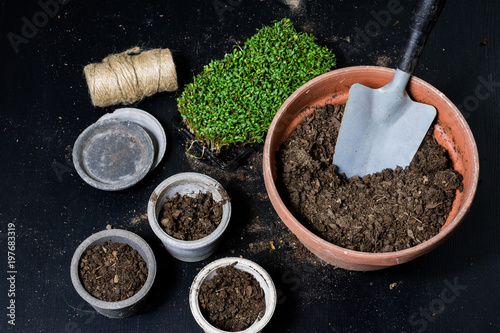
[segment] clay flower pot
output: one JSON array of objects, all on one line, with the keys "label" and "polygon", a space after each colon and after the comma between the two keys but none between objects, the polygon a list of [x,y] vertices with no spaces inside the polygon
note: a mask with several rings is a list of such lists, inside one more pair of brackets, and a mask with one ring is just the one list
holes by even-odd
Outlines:
[{"label": "clay flower pot", "polygon": [[[151,227],[157,236],[162,242],[169,253],[177,259],[187,262],[193,262],[200,261],[208,257],[215,252],[220,242],[220,239],[229,222],[231,214],[231,205],[229,197],[220,183],[208,176],[197,173],[188,172],[174,175],[162,182],[153,192],[148,202],[148,219]],[[191,241],[181,240],[173,237],[165,232],[160,223],[160,213],[167,199],[174,197],[176,194],[196,196],[199,192],[204,193],[211,192],[214,201],[219,202],[224,201],[222,218],[220,223],[214,231],[206,237],[196,240]]]},{"label": "clay flower pot", "polygon": [[438,234],[430,239],[414,247],[399,251],[384,253],[369,253],[350,250],[332,244],[315,235],[300,223],[290,212],[280,197],[275,183],[277,175],[275,163],[275,152],[302,120],[313,112],[310,106],[319,106],[327,104],[346,104],[350,86],[355,83],[360,83],[372,88],[379,88],[392,80],[394,70],[386,68],[370,66],[357,66],[337,70],[324,74],[310,81],[301,87],[288,98],[278,111],[269,129],[264,148],[263,171],[267,191],[274,208],[282,220],[307,248],[320,258],[336,266],[351,270],[376,270],[407,262],[432,250],[448,238],[462,221],[469,209],[476,191],[479,173],[479,162],[476,144],[470,129],[460,112],[440,91],[424,81],[413,76],[407,88],[410,95],[415,101],[433,105],[437,110],[437,124],[434,130],[434,136],[438,143],[446,148],[452,161],[454,169],[463,175],[464,192],[457,192],[453,206],[448,218]]},{"label": "clay flower pot", "polygon": [[275,311],[277,300],[277,294],[275,286],[269,274],[259,265],[247,259],[232,257],[224,258],[214,261],[206,266],[198,273],[193,282],[190,289],[189,300],[190,309],[195,319],[201,328],[207,333],[223,333],[228,332],[215,327],[207,321],[201,312],[198,298],[201,286],[204,282],[213,278],[216,274],[218,268],[227,266],[237,262],[235,268],[252,274],[259,283],[264,292],[266,307],[265,312],[262,318],[256,320],[251,326],[244,330],[238,332],[243,333],[259,333],[267,325]]},{"label": "clay flower pot", "polygon": [[[156,274],[157,267],[155,257],[153,252],[149,245],[139,236],[129,231],[117,229],[105,230],[94,234],[87,238],[79,245],[74,254],[71,263],[70,271],[72,283],[78,294],[94,308],[99,313],[110,318],[122,318],[130,316],[134,314],[145,304],[146,298],[153,284]],[[129,298],[122,301],[114,302],[103,301],[96,298],[86,291],[80,279],[79,272],[79,266],[80,260],[85,251],[105,242],[112,242],[125,243],[134,249],[139,253],[146,263],[148,271],[148,276],[144,285],[137,293]]]}]

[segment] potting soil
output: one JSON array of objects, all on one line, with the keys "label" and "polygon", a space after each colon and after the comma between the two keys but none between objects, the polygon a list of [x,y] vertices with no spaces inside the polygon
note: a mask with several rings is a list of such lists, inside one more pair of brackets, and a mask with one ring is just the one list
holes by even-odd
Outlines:
[{"label": "potting soil", "polygon": [[252,325],[259,316],[262,317],[266,308],[264,292],[255,278],[249,273],[238,269],[234,267],[236,262],[231,265],[216,269],[217,274],[210,280],[204,282],[200,288],[198,300],[204,317],[213,325],[225,331],[235,332],[244,330]]},{"label": "potting soil", "polygon": [[223,202],[216,202],[213,198],[211,192],[197,194],[194,198],[189,196],[176,194],[174,197],[167,200],[162,210],[160,222],[165,231],[171,236],[181,240],[196,240],[207,236],[213,232],[221,222],[223,210]]},{"label": "potting soil", "polygon": [[346,179],[344,174],[337,174],[337,168],[332,162],[340,122],[343,116],[344,106],[336,105],[327,105],[316,109],[312,115],[304,120],[281,146],[276,155],[278,171],[278,184],[281,195],[296,218],[315,234],[330,242],[345,248],[367,252],[387,252],[405,249],[419,244],[436,235],[444,224],[452,207],[456,192],[462,190],[462,176],[454,170],[446,150],[436,142],[430,129],[410,165],[404,169],[398,167],[393,170],[387,169],[377,173],[360,178],[356,176]]},{"label": "potting soil", "polygon": [[100,300],[113,302],[125,300],[138,292],[142,287],[146,281],[148,274],[147,266],[144,260],[137,251],[127,244],[114,242],[106,242],[89,249],[85,252],[80,260],[79,267],[79,275],[84,288],[92,295]]}]

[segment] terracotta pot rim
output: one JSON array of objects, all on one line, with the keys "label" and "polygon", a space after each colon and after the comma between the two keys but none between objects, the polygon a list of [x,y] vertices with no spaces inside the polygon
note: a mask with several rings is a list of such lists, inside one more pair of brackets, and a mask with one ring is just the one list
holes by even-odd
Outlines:
[{"label": "terracotta pot rim", "polygon": [[[313,241],[320,244],[324,249],[342,253],[352,258],[363,258],[365,264],[376,266],[388,266],[387,262],[391,260],[397,263],[403,263],[431,250],[452,232],[467,214],[475,194],[479,177],[479,160],[477,147],[472,133],[464,117],[455,105],[441,92],[433,86],[418,77],[411,76],[411,84],[424,86],[445,101],[455,114],[465,131],[473,152],[474,160],[471,165],[476,166],[472,172],[471,185],[466,191],[463,205],[458,211],[454,219],[435,236],[413,247],[397,251],[377,253],[352,250],[333,244],[316,235],[296,219],[284,203],[276,187],[275,181],[272,176],[272,171],[270,155],[271,135],[267,136],[264,148],[263,159],[263,169],[266,186],[270,198],[274,196],[276,203],[289,220],[282,219],[289,229],[300,238],[298,234],[303,233]],[[352,66],[331,71],[315,78],[305,84],[295,91],[283,104],[277,112],[268,132],[273,133],[280,117],[294,100],[313,86],[327,77],[361,71],[366,72],[373,71],[377,72],[394,73],[395,69],[375,66]],[[408,256],[405,260],[398,262],[401,256]]]}]

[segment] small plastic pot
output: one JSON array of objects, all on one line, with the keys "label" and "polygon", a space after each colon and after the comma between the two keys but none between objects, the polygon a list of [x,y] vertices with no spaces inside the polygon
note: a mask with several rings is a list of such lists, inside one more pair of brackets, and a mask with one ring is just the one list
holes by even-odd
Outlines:
[{"label": "small plastic pot", "polygon": [[204,282],[212,279],[216,274],[218,268],[227,266],[237,262],[235,268],[252,274],[259,283],[264,292],[266,307],[265,312],[262,318],[258,319],[248,328],[239,333],[259,333],[267,325],[274,313],[277,301],[277,294],[275,286],[269,274],[259,265],[247,259],[232,257],[224,258],[214,261],[206,266],[198,273],[193,282],[190,289],[189,300],[190,309],[196,321],[203,330],[207,333],[223,333],[228,332],[215,327],[207,321],[201,312],[198,299],[201,286]]},{"label": "small plastic pot", "polygon": [[[208,176],[197,173],[188,172],[174,175],[162,182],[153,192],[148,202],[148,218],[150,225],[154,232],[164,245],[167,250],[174,258],[187,262],[195,262],[200,261],[208,257],[215,252],[220,242],[220,238],[227,227],[231,216],[231,205],[229,197],[220,183]],[[166,233],[160,223],[160,213],[166,201],[177,194],[184,195],[195,196],[199,193],[207,193],[212,192],[213,201],[219,202],[224,201],[222,219],[218,227],[209,235],[203,238],[192,241],[179,240]]]},{"label": "small plastic pot", "polygon": [[[130,316],[134,314],[145,304],[146,298],[153,284],[156,274],[157,266],[154,254],[149,245],[139,236],[129,231],[116,229],[97,232],[86,239],[79,245],[74,254],[71,262],[70,273],[72,282],[74,287],[80,296],[86,301],[99,313],[110,318],[122,318]],[[137,250],[146,263],[148,271],[148,276],[144,285],[137,293],[129,298],[122,301],[114,302],[103,301],[96,298],[86,291],[79,277],[79,266],[80,260],[85,251],[106,241],[111,242],[125,243],[134,249]]]},{"label": "small plastic pot", "polygon": [[457,192],[450,214],[439,233],[430,239],[415,246],[404,250],[384,253],[372,253],[349,250],[328,242],[316,235],[299,222],[284,203],[276,185],[277,173],[275,155],[280,146],[303,120],[306,117],[313,113],[315,107],[327,104],[345,104],[352,84],[359,83],[372,88],[379,88],[392,80],[395,70],[386,68],[371,66],[355,66],[332,71],[322,75],[306,83],[291,95],[278,110],[270,126],[266,139],[263,156],[263,171],[266,188],[271,202],[281,219],[306,247],[317,256],[329,263],[346,269],[363,271],[376,270],[407,262],[429,252],[445,241],[464,219],[471,205],[477,188],[479,173],[479,157],[473,134],[459,110],[444,94],[428,83],[413,75],[407,87],[409,94],[415,101],[433,105],[437,110],[436,124],[434,128],[434,136],[437,142],[447,150],[455,170],[463,175],[463,192]]}]

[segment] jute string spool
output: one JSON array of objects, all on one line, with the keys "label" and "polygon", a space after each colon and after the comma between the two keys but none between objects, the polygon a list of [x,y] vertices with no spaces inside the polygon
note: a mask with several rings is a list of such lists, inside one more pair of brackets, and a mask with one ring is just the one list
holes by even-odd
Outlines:
[{"label": "jute string spool", "polygon": [[146,51],[142,51],[140,47],[134,47],[124,52],[107,56],[101,63],[93,63],[84,67],[84,71],[92,102],[94,106],[103,107],[118,104],[131,104],[158,92],[167,91],[174,91],[178,89],[177,76],[174,62],[171,53],[169,49],[153,49]]}]

